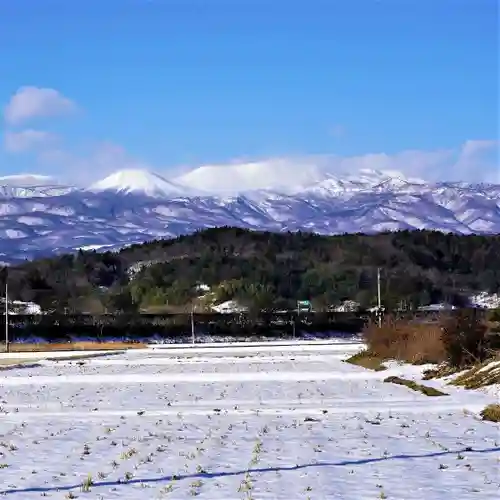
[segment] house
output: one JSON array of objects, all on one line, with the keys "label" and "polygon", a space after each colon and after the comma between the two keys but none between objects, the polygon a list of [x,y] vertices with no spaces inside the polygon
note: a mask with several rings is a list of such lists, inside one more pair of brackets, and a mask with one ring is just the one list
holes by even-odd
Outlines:
[{"label": "house", "polygon": [[[39,315],[44,314],[40,305],[33,302],[25,302],[17,300],[9,301],[9,315],[18,315],[22,314],[27,315]],[[2,314],[5,314],[4,307],[5,309],[5,299],[0,299],[1,302]]]},{"label": "house", "polygon": [[230,300],[217,305],[211,306],[211,309],[215,312],[224,314],[241,313],[249,311],[247,307],[242,306],[233,300]]},{"label": "house", "polygon": [[471,307],[486,309],[495,309],[500,308],[500,294],[497,293],[493,294],[489,294],[486,292],[482,292],[469,297],[469,303]]},{"label": "house", "polygon": [[355,312],[359,310],[361,305],[357,302],[352,300],[346,300],[339,305],[334,307],[333,310],[336,312]]},{"label": "house", "polygon": [[379,308],[381,313],[385,311],[385,306],[381,305],[380,307],[378,306],[374,306],[367,309],[367,311],[371,313],[375,313],[379,312]]},{"label": "house", "polygon": [[438,304],[431,304],[426,306],[422,306],[418,307],[418,311],[434,311],[449,310],[453,310],[457,307],[449,304],[440,303]]}]

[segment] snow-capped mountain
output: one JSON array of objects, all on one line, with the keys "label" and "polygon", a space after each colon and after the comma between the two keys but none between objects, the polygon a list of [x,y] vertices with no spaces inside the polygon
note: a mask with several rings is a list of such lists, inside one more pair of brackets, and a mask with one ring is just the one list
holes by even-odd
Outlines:
[{"label": "snow-capped mountain", "polygon": [[[0,262],[14,262],[77,249],[116,249],[126,245],[156,238],[167,238],[209,227],[227,225],[275,231],[304,230],[325,234],[352,232],[374,232],[403,229],[430,229],[467,234],[474,233],[500,233],[500,185],[488,184],[442,183],[430,184],[418,179],[409,179],[396,172],[365,171],[341,178],[318,170],[311,169],[309,184],[304,177],[278,190],[281,179],[274,177],[246,183],[244,171],[240,168],[228,173],[229,180],[220,177],[224,172],[210,170],[208,174],[186,175],[172,182],[152,173],[138,170],[118,172],[86,189],[60,186],[52,179],[24,179],[25,185],[18,179],[0,178]],[[240,192],[229,194],[193,194],[204,189],[209,192],[218,181],[228,186],[237,178]],[[265,174],[265,168],[259,164],[253,168],[258,175]],[[193,177],[199,183],[186,184]],[[203,184],[202,179],[212,179],[210,183]]]},{"label": "snow-capped mountain", "polygon": [[128,169],[120,171],[114,173],[102,180],[91,185],[87,190],[91,192],[110,192],[122,194],[134,194],[157,198],[186,194],[188,190],[179,185],[169,181],[157,174],[145,170],[137,169]]},{"label": "snow-capped mountain", "polygon": [[47,176],[32,174],[20,174],[0,177],[0,198],[45,197],[62,195],[77,189],[71,186],[65,186],[61,184],[54,178]]}]

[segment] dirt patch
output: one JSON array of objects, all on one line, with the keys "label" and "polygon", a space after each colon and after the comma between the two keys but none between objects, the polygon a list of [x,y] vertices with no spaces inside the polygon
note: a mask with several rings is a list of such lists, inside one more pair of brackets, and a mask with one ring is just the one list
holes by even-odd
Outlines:
[{"label": "dirt patch", "polygon": [[36,359],[16,358],[7,358],[5,359],[0,359],[0,370],[4,368],[23,364],[27,363],[31,365],[34,364],[38,361],[40,361],[40,359]]},{"label": "dirt patch", "polygon": [[434,388],[422,385],[415,382],[411,380],[404,379],[396,376],[392,376],[385,379],[384,378],[384,382],[389,383],[393,383],[398,385],[402,385],[416,391],[431,397],[442,396],[447,396],[447,394]]},{"label": "dirt patch", "polygon": [[118,350],[139,349],[146,348],[146,344],[140,343],[116,342],[77,342],[73,343],[69,342],[67,343],[46,343],[28,344],[16,343],[10,344],[9,348],[11,353],[36,352],[49,352],[72,351],[109,351]]},{"label": "dirt patch", "polygon": [[382,358],[372,354],[366,350],[357,353],[344,361],[364,368],[373,370],[378,371],[382,371],[388,369],[383,363],[384,360]]}]

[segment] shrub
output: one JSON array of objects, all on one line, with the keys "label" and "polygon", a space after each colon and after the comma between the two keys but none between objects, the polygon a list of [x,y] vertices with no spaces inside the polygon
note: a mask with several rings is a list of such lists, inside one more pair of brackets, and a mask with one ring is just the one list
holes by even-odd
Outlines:
[{"label": "shrub", "polygon": [[484,361],[490,354],[488,335],[488,328],[483,318],[476,309],[467,309],[463,310],[459,310],[451,317],[445,320],[441,329],[441,336],[448,360],[451,365],[457,367],[461,367],[470,366],[471,364]]},{"label": "shrub", "polygon": [[423,363],[439,363],[447,360],[446,353],[441,335],[441,330],[439,324],[419,322],[405,319],[398,319],[391,317],[386,317],[380,329],[376,323],[369,323],[362,332],[370,353],[383,359],[394,359],[416,364]]},{"label": "shrub", "polygon": [[497,323],[500,322],[500,308],[496,308],[488,311],[487,318],[489,321]]}]

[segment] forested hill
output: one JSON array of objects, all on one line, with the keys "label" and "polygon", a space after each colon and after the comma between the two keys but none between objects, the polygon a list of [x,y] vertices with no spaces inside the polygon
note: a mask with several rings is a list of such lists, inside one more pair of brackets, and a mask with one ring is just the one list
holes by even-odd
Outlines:
[{"label": "forested hill", "polygon": [[349,299],[356,300],[364,305],[372,305],[376,295],[376,268],[382,268],[382,292],[384,303],[389,307],[396,306],[401,300],[417,305],[444,300],[459,300],[458,296],[473,290],[496,292],[500,287],[500,236],[467,236],[424,231],[387,233],[374,235],[353,234],[327,237],[304,233],[280,233],[254,232],[233,228],[216,228],[171,240],[155,241],[130,247],[118,253],[83,252],[30,262],[9,269],[9,287],[12,299],[38,302],[43,308],[97,313],[105,311],[134,310],[147,310],[153,307],[186,307],[194,301],[200,302],[197,284],[208,284],[213,291],[199,305],[208,307],[209,302],[234,298],[247,305],[257,307],[281,307],[292,305],[297,299],[311,299],[317,308]]}]

